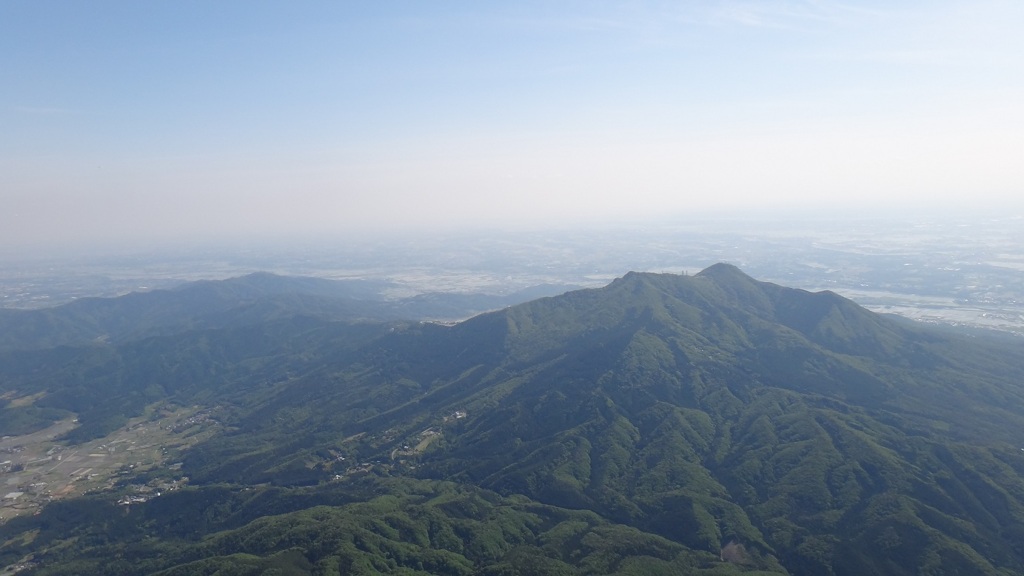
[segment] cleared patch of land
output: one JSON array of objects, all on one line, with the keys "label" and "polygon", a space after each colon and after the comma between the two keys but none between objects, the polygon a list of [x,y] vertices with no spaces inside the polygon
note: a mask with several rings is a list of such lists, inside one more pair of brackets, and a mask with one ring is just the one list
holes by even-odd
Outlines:
[{"label": "cleared patch of land", "polygon": [[[208,437],[219,427],[212,410],[164,405],[152,406],[145,415],[129,421],[127,425],[103,438],[72,446],[59,442],[58,437],[77,426],[73,418],[58,422],[45,429],[26,435],[2,437],[0,443],[0,520],[37,512],[42,506],[51,501],[92,491],[114,488],[119,481],[128,479],[134,474],[174,464],[183,450]],[[160,486],[136,487],[135,501],[154,496],[160,492]],[[178,482],[163,487],[176,487]]]}]

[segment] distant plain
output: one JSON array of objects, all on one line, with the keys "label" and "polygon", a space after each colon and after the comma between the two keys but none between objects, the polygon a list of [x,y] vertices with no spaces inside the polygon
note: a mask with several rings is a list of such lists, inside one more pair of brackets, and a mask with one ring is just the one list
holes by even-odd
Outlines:
[{"label": "distant plain", "polygon": [[988,328],[1024,334],[1024,219],[1018,216],[982,217],[936,217],[890,216],[884,218],[820,217],[781,219],[710,218],[611,225],[602,227],[505,231],[449,232],[371,239],[328,238],[287,242],[238,241],[206,246],[57,254],[40,257],[7,255],[0,273],[0,308],[46,308],[84,297],[112,297],[130,292],[167,288],[197,279],[222,279],[261,270],[287,275],[388,281],[383,297],[398,298],[427,293],[477,293],[505,295],[535,286],[597,287],[629,271],[695,272],[716,262],[730,262],[761,279],[814,291],[830,289],[876,312],[893,313],[921,321]]}]

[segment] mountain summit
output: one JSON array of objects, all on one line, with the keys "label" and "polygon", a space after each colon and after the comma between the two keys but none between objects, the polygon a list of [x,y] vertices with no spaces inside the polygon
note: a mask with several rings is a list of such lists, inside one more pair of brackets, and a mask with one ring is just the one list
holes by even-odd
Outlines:
[{"label": "mountain summit", "polygon": [[[717,551],[734,542],[742,545],[751,566],[800,574],[911,574],[935,562],[978,574],[1024,569],[1024,557],[1008,534],[1023,529],[1024,461],[1015,445],[1024,426],[1024,402],[1019,384],[1024,368],[1019,349],[1010,344],[956,338],[911,323],[874,314],[831,292],[813,293],[754,280],[731,265],[717,264],[694,276],[630,273],[603,288],[571,292],[484,314],[449,328],[425,324],[378,341],[363,361],[316,396],[318,407],[333,416],[314,420],[318,427],[338,425],[346,436],[361,434],[357,454],[390,463],[392,472],[475,485],[507,495],[521,494],[548,505],[587,510],[699,550]],[[240,480],[239,467],[223,459],[223,446],[215,459],[185,461],[197,477]],[[352,412],[353,390],[395,400],[363,418]],[[403,447],[423,445],[425,429],[437,433],[421,452]],[[975,475],[976,462],[991,463],[983,480]]]},{"label": "mountain summit", "polygon": [[[304,325],[280,338],[286,348],[268,360],[246,357],[245,366],[287,367],[286,375],[271,385],[254,373],[221,370],[205,389],[192,385],[177,401],[216,403],[225,415],[225,429],[185,453],[181,472],[191,478],[193,493],[157,498],[140,518],[157,527],[180,510],[228,490],[236,504],[203,508],[202,543],[166,560],[162,569],[201,557],[211,567],[239,552],[270,560],[277,554],[298,554],[292,566],[355,566],[386,547],[395,569],[446,574],[881,574],[1015,574],[1024,572],[1024,437],[1024,359],[1018,342],[980,336],[965,337],[873,313],[832,292],[809,292],[757,281],[731,265],[717,264],[693,276],[631,272],[602,288],[574,291],[480,315],[455,325],[403,324],[344,340],[338,331]],[[292,527],[310,523],[315,505],[329,503],[336,512],[315,509],[318,522],[351,522],[364,532],[338,531],[338,543],[296,541]],[[145,555],[163,544],[155,536],[130,552]],[[113,545],[89,553],[128,554],[129,548]],[[388,496],[367,509],[347,501]],[[442,550],[454,564],[437,565]],[[206,332],[204,347],[220,336]]]}]

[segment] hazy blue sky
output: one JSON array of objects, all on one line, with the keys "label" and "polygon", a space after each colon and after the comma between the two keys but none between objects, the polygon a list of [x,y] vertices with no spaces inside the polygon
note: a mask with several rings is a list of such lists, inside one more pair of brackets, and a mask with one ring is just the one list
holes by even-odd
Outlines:
[{"label": "hazy blue sky", "polygon": [[646,1],[426,2],[90,1],[0,0],[0,241],[9,248],[110,239],[131,241],[188,236],[309,233],[537,222],[647,216],[741,207],[817,206],[842,212],[856,206],[906,208],[923,202],[951,208],[977,202],[1002,210],[1020,210],[1024,187],[1024,6],[1019,0],[664,2]]}]

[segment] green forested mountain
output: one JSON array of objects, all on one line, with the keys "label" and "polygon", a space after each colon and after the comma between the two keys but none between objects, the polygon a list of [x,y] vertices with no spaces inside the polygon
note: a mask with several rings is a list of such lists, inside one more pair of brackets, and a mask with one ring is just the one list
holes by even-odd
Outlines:
[{"label": "green forested mountain", "polygon": [[[5,389],[45,393],[31,406],[8,407],[3,414],[32,409],[75,412],[83,423],[67,441],[101,434],[160,398],[222,407],[224,429],[186,452],[180,473],[191,480],[186,488],[125,509],[104,493],[52,503],[37,517],[15,519],[0,527],[0,561],[32,560],[39,574],[372,574],[989,574],[1024,574],[1024,354],[1018,340],[1006,336],[956,333],[873,314],[830,292],[812,293],[755,281],[730,265],[716,265],[695,276],[630,273],[605,287],[536,300],[448,326],[427,323],[349,324],[302,316],[241,327],[219,326],[106,345],[9,353],[0,363]],[[97,405],[94,394],[123,399]]]},{"label": "green forested mountain", "polygon": [[85,298],[49,309],[29,310],[0,309],[0,350],[28,350],[96,342],[121,343],[152,336],[174,334],[187,330],[248,326],[304,315],[324,320],[379,321],[434,319],[462,319],[474,314],[518,303],[540,296],[564,292],[567,288],[553,285],[541,285],[504,296],[472,293],[431,293],[397,299],[384,298],[384,293],[396,285],[384,281],[362,280],[333,280],[305,277],[285,277],[267,273],[254,273],[245,276],[217,281],[196,281],[175,288],[134,293],[115,298]]},{"label": "green forested mountain", "polygon": [[361,281],[334,281],[311,278],[285,278],[264,272],[222,281],[198,281],[172,289],[127,294],[117,298],[85,298],[53,308],[37,310],[18,310],[0,309],[0,349],[33,349],[95,341],[120,342],[151,335],[173,333],[188,329],[272,319],[274,308],[284,308],[292,315],[303,311],[327,317],[353,313],[358,304],[375,294],[375,284]]}]

